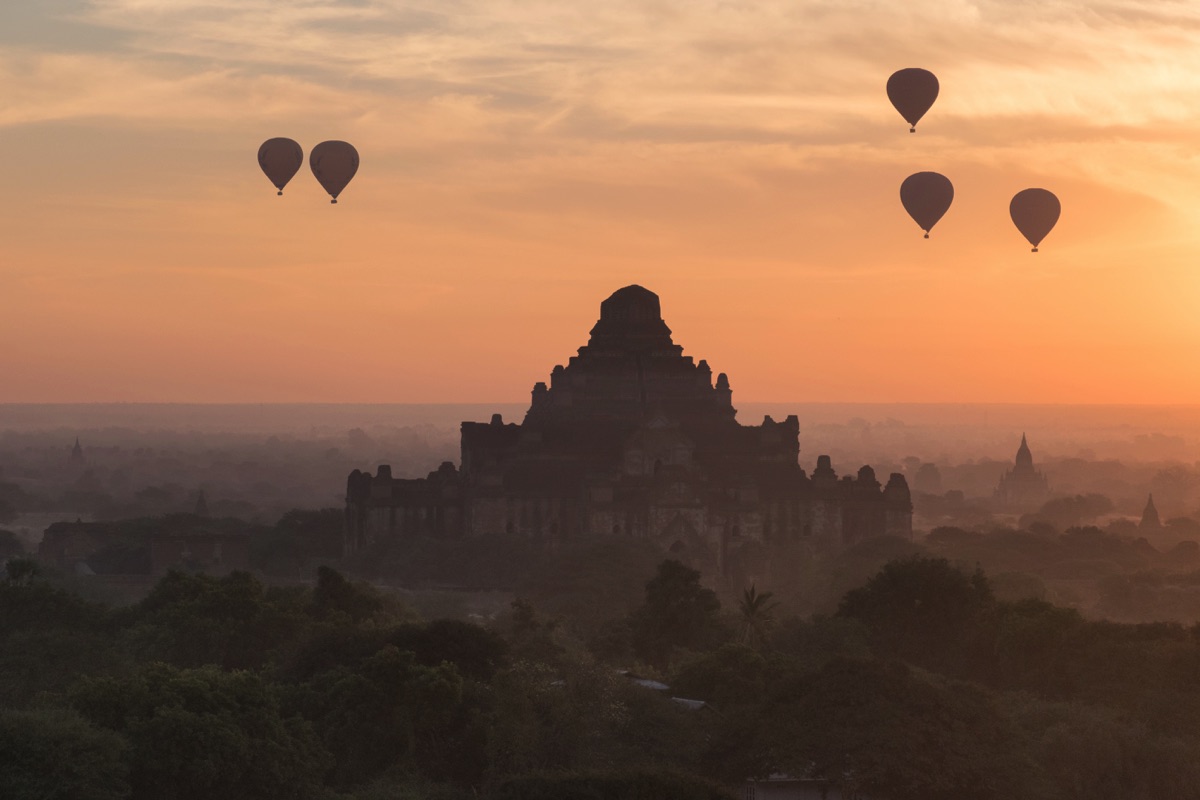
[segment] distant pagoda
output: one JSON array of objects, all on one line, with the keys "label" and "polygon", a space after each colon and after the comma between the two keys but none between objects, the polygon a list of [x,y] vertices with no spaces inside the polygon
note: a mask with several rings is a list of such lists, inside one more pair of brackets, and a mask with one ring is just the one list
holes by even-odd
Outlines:
[{"label": "distant pagoda", "polygon": [[1139,524],[1139,529],[1144,530],[1156,530],[1162,527],[1159,514],[1153,502],[1153,495],[1150,493]]},{"label": "distant pagoda", "polygon": [[1047,480],[1043,474],[1035,469],[1032,455],[1024,432],[1016,455],[1015,466],[1003,475],[997,488],[994,493],[994,497],[1000,509],[1015,512],[1022,513],[1036,510],[1049,499],[1050,492]]}]

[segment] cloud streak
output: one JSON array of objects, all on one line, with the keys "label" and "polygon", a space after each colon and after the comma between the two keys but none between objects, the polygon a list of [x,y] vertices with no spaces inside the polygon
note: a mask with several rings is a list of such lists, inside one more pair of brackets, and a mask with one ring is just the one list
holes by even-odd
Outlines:
[{"label": "cloud streak", "polygon": [[[1009,309],[1030,293],[1051,293],[1042,311],[1106,342],[1120,337],[1095,321],[1103,313],[1119,317],[1145,243],[1171,271],[1200,255],[1200,160],[1191,154],[1200,130],[1200,10],[1185,2],[777,0],[618,0],[590,5],[533,0],[450,0],[436,4],[390,0],[67,0],[24,6],[25,41],[0,40],[0,143],[13,154],[0,230],[24,277],[13,290],[22,316],[0,322],[0,340],[46,316],[106,304],[72,346],[87,352],[125,308],[119,334],[195,348],[195,339],[251,342],[236,375],[252,369],[256,327],[271,326],[317,348],[364,358],[363,375],[343,399],[413,399],[398,379],[381,390],[359,341],[427,340],[453,317],[461,340],[395,357],[438,381],[423,400],[488,395],[451,367],[471,358],[468,343],[503,333],[513,341],[503,369],[525,377],[568,334],[614,284],[643,281],[670,298],[693,349],[725,358],[754,397],[801,397],[806,382],[754,349],[777,332],[832,348],[813,362],[839,371],[827,383],[884,399],[1014,399],[994,375],[915,374],[871,361],[866,342],[904,335],[918,366],[924,351],[958,362],[1005,330],[1010,350],[1038,349],[1037,327],[1011,332]],[[334,217],[306,172],[278,199],[252,163],[259,141],[289,135],[308,147],[325,138],[345,138],[359,145],[364,165]],[[1030,184],[1054,188],[1064,200],[1064,219],[1036,264],[1007,221],[1007,198]],[[927,243],[899,208],[895,187],[919,168],[943,170],[957,185],[955,206]],[[887,103],[883,86],[891,70],[922,65],[939,74],[943,94],[914,137]],[[1176,358],[1200,340],[1178,297],[1200,297],[1200,283],[1159,289],[1169,313],[1129,335],[1153,349],[1169,326]],[[1072,280],[1100,275],[1106,307],[1084,309],[1072,296]],[[715,313],[736,332],[727,340],[707,330],[705,313]],[[947,344],[937,337],[972,321],[982,330]],[[539,287],[539,294],[497,301],[516,285]],[[136,321],[146,303],[177,311]],[[522,376],[502,389],[513,397],[528,389]],[[857,344],[839,350],[847,329]]]}]

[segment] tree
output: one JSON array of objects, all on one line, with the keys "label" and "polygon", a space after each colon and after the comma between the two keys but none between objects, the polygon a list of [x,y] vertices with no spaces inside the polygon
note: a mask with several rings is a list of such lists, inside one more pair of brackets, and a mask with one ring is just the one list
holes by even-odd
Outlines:
[{"label": "tree", "polygon": [[120,735],[93,726],[74,711],[59,709],[44,709],[21,711],[0,709],[0,786],[7,800],[121,800],[129,794],[128,769],[123,759],[128,746]]},{"label": "tree", "polygon": [[757,650],[764,645],[775,622],[773,612],[780,603],[770,601],[774,594],[770,591],[759,595],[753,583],[750,588],[745,590],[739,606],[741,631],[741,642]]},{"label": "tree", "polygon": [[311,618],[304,614],[301,602],[305,594],[302,590],[269,589],[247,572],[234,572],[222,578],[171,571],[133,610],[135,621],[134,640],[150,658],[188,667],[217,664],[229,669],[249,669],[261,667],[270,659],[276,650],[311,623]]},{"label": "tree", "polygon": [[122,734],[130,743],[130,781],[133,800],[156,800],[167,797],[183,800],[253,800],[264,797],[310,798],[320,795],[323,775],[331,760],[308,723],[296,717],[283,717],[273,690],[255,673],[221,671],[215,667],[181,670],[159,663],[128,679],[98,678],[86,679],[70,694],[73,707],[95,725]]},{"label": "tree", "polygon": [[765,700],[767,663],[761,655],[746,645],[729,643],[711,652],[702,654],[685,661],[674,674],[671,681],[672,691],[682,697],[704,700],[713,704],[724,713],[732,706],[759,705]]},{"label": "tree", "polygon": [[609,669],[584,660],[562,664],[557,670],[536,662],[518,661],[498,674],[493,682],[487,744],[490,776],[494,779],[514,775],[566,770],[603,769],[618,765],[644,766],[674,764],[693,758],[703,744],[694,725],[695,715],[654,691],[636,685]]},{"label": "tree", "polygon": [[1022,516],[1022,525],[1026,526],[1038,521],[1047,522],[1059,530],[1064,530],[1112,512],[1114,507],[1112,501],[1104,495],[1092,494],[1054,498],[1048,501],[1034,514]]},{"label": "tree", "polygon": [[472,623],[449,619],[438,619],[423,625],[408,624],[397,627],[388,637],[389,642],[402,650],[411,651],[419,664],[433,667],[445,662],[453,664],[463,676],[485,681],[490,679],[503,662],[507,651],[507,643],[496,634]]},{"label": "tree", "polygon": [[764,727],[772,741],[776,770],[825,778],[842,788],[842,796],[888,797],[897,800],[947,800],[1028,797],[1037,777],[1019,734],[997,710],[987,692],[967,684],[944,684],[936,678],[921,678],[901,663],[835,659],[814,675],[803,677],[780,689],[770,701]]},{"label": "tree", "polygon": [[645,602],[634,613],[631,619],[635,652],[648,662],[662,667],[666,666],[676,648],[703,649],[715,643],[720,632],[718,617],[720,603],[714,591],[700,586],[700,573],[674,560],[666,560],[659,565],[655,577],[646,583]]},{"label": "tree", "polygon": [[6,578],[8,583],[14,586],[27,586],[42,574],[42,569],[40,565],[35,559],[27,557],[9,558],[5,565]]},{"label": "tree", "polygon": [[429,759],[439,764],[439,751],[458,752],[456,729],[464,721],[460,713],[465,685],[456,668],[447,662],[430,668],[417,664],[413,654],[388,645],[355,666],[341,666],[320,674],[292,692],[292,704],[314,723],[319,737],[337,761],[332,778],[340,785],[349,785],[373,778],[395,765],[415,766]]},{"label": "tree", "polygon": [[325,565],[318,568],[318,582],[313,594],[313,611],[317,617],[326,617],[338,613],[346,615],[351,620],[356,622],[368,619],[383,609],[384,603],[378,592],[368,585],[358,582],[349,582],[340,573]]},{"label": "tree", "polygon": [[985,663],[980,664],[975,676],[987,679],[990,684],[1005,689],[1023,689],[1037,692],[1043,696],[1062,697],[1069,694],[1074,682],[1070,673],[1071,647],[1086,624],[1078,611],[1053,605],[1041,600],[1027,599],[1014,603],[1001,605],[998,610],[994,644]]},{"label": "tree", "polygon": [[79,629],[94,629],[104,624],[106,610],[100,605],[87,602],[75,594],[53,587],[45,579],[40,579],[41,567],[32,559],[18,558],[7,561],[7,580],[0,580],[0,637],[19,630],[46,629],[56,627]]},{"label": "tree", "polygon": [[889,563],[924,554],[922,547],[909,539],[896,536],[877,536],[856,542],[832,556],[822,570],[813,576],[815,580],[826,584],[828,588],[823,591],[822,602],[818,608],[822,613],[831,613],[836,610],[838,601],[849,591],[862,586]]},{"label": "tree", "polygon": [[22,555],[25,551],[24,546],[17,534],[12,531],[0,529],[0,559],[10,559]]},{"label": "tree", "polygon": [[996,603],[982,571],[968,575],[954,568],[944,559],[916,556],[889,563],[865,585],[846,594],[839,607],[838,616],[862,621],[869,630],[872,644],[880,654],[903,659],[947,674],[962,674],[979,646],[991,633],[983,628]]},{"label": "tree", "polygon": [[1006,697],[1007,712],[1032,743],[1034,757],[1044,768],[1050,796],[1067,800],[1124,800],[1128,798],[1195,798],[1200,782],[1200,750],[1194,738],[1172,736],[1107,709],[1073,703],[1046,703],[1025,694],[1012,693]]}]

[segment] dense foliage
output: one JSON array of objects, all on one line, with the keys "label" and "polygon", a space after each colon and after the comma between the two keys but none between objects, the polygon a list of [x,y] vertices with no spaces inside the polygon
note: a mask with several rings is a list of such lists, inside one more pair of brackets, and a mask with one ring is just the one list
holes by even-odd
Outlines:
[{"label": "dense foliage", "polygon": [[563,567],[564,600],[557,609],[520,597],[508,613],[480,624],[452,619],[421,621],[395,597],[322,566],[309,586],[274,587],[245,572],[219,578],[172,572],[132,607],[111,607],[81,600],[41,574],[34,562],[11,560],[0,589],[0,784],[11,798],[287,798],[325,800],[404,798],[729,798],[747,778],[786,773],[883,800],[974,798],[1190,798],[1200,794],[1200,629],[1165,623],[1131,625],[1093,621],[1042,600],[1001,601],[983,571],[963,572],[944,560],[917,555],[901,556],[845,593],[834,615],[797,618],[756,586],[744,587],[727,609],[694,571],[673,560],[648,566],[634,602],[602,602],[603,589],[629,581],[604,574],[624,557],[598,545],[594,564],[578,558]]}]

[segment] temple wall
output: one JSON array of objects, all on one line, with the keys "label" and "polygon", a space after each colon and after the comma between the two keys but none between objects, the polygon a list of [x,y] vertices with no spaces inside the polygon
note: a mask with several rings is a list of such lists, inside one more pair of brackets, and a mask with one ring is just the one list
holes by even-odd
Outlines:
[{"label": "temple wall", "polygon": [[613,535],[622,536],[627,534],[619,529],[622,516],[609,506],[603,507],[593,507],[588,510],[585,517],[585,532],[590,535]]},{"label": "temple wall", "polygon": [[912,525],[912,515],[911,510],[895,509],[887,509],[885,513],[885,535],[896,536],[907,539],[912,539],[913,534]]},{"label": "temple wall", "polygon": [[469,503],[466,517],[465,534],[471,536],[497,534],[510,534],[516,532],[515,521],[511,507],[513,501],[502,497],[473,498]]},{"label": "temple wall", "polygon": [[820,544],[840,544],[842,540],[843,521],[841,504],[835,500],[825,499],[818,499],[811,506],[811,537]]},{"label": "temple wall", "polygon": [[653,506],[649,509],[646,536],[667,548],[677,541],[682,541],[685,545],[692,547],[708,538],[706,534],[708,527],[708,515],[704,507],[692,506]]}]

